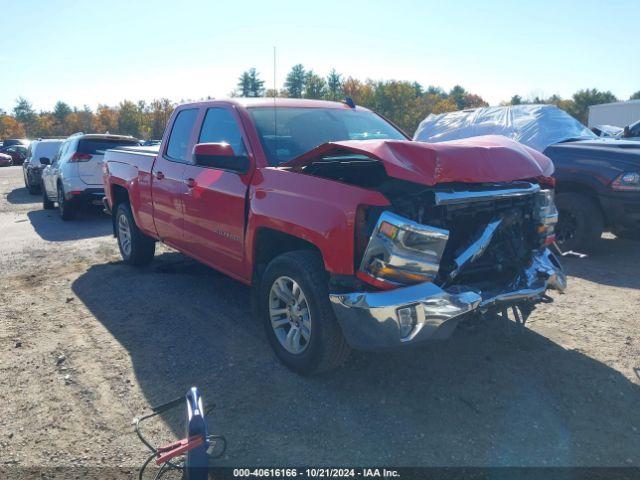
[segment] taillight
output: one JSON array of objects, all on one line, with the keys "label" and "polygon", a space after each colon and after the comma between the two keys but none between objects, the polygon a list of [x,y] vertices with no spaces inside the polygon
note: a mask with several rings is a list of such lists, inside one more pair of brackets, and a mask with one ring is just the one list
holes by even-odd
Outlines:
[{"label": "taillight", "polygon": [[91,160],[92,156],[91,154],[81,153],[75,152],[72,156],[69,161],[73,163],[78,162],[86,162],[90,160]]}]

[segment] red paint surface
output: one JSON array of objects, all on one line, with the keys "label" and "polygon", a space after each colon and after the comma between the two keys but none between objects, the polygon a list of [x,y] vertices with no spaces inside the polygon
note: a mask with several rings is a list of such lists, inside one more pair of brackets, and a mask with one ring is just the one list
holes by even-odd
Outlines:
[{"label": "red paint surface", "polygon": [[324,144],[289,162],[287,166],[298,167],[306,165],[319,156],[343,152],[350,152],[368,155],[381,161],[388,175],[392,177],[430,186],[442,183],[460,182],[467,183],[507,182],[544,176],[549,177],[553,172],[553,164],[546,156],[526,146],[502,136],[481,136],[467,139],[437,143],[429,143],[408,141],[373,140],[334,142]]}]

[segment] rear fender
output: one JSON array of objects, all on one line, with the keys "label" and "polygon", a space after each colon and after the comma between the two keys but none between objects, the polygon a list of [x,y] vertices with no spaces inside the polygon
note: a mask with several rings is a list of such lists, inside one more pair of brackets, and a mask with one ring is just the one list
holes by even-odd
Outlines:
[{"label": "rear fender", "polygon": [[136,166],[118,162],[109,162],[108,167],[108,183],[109,187],[105,189],[105,193],[112,211],[115,213],[114,185],[121,186],[127,191],[130,205],[137,226],[145,233],[154,237],[157,235],[153,221],[152,202],[150,192],[150,176],[148,173],[140,172]]}]

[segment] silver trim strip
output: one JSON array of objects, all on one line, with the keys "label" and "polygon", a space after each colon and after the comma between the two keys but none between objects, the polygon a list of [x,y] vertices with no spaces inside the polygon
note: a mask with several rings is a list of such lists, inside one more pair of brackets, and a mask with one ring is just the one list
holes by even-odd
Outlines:
[{"label": "silver trim strip", "polygon": [[540,191],[540,186],[536,184],[528,184],[529,187],[479,191],[471,191],[441,192],[435,192],[435,201],[436,205],[445,205],[466,203],[470,202],[490,200],[511,197],[516,197],[534,194]]}]

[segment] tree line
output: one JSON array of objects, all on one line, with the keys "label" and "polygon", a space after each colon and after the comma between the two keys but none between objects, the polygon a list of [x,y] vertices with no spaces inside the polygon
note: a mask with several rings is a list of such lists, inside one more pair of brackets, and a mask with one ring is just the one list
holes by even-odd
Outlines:
[{"label": "tree line", "polygon": [[56,103],[53,110],[36,112],[27,98],[19,97],[10,115],[0,110],[0,138],[14,138],[65,137],[77,132],[94,132],[132,135],[138,138],[160,138],[167,122],[175,106],[173,102],[165,98],[154,100],[148,103],[143,101],[133,102],[125,99],[116,106],[99,105],[94,112],[86,105],[81,109],[73,107],[62,101]]},{"label": "tree line", "polygon": [[[250,68],[241,74],[231,96],[250,97],[281,97],[318,99],[338,101],[348,96],[357,104],[370,108],[393,122],[411,136],[421,120],[431,113],[435,114],[489,105],[482,97],[457,85],[448,91],[436,86],[423,87],[419,82],[391,80],[362,80],[340,74],[334,68],[325,77],[298,63],[287,73],[282,90],[265,89],[265,82],[255,68]],[[52,111],[36,111],[27,99],[20,97],[10,113],[0,110],[0,138],[15,138],[62,137],[81,131],[132,135],[138,138],[157,139],[161,137],[166,123],[176,104],[166,98],[157,99],[150,102],[124,100],[115,106],[99,105],[94,111],[86,105],[82,108],[73,107],[62,101],[57,102]],[[566,99],[556,95],[545,98],[535,97],[531,98],[515,95],[501,105],[515,105],[529,103],[553,104],[566,111],[582,122],[587,123],[588,105],[613,102],[619,100],[612,92],[593,89],[582,89]],[[632,95],[630,99],[640,99],[640,90]]]}]

